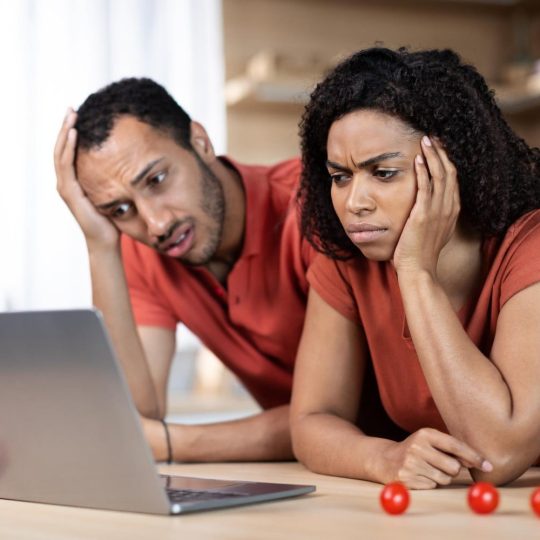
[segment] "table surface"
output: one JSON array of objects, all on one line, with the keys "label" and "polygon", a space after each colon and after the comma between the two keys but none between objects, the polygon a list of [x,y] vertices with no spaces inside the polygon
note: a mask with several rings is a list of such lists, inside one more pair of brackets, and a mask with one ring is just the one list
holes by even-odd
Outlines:
[{"label": "table surface", "polygon": [[540,486],[540,468],[533,468],[511,485],[500,489],[500,504],[495,514],[483,516],[473,514],[466,505],[466,489],[470,482],[464,475],[455,485],[434,490],[411,492],[411,506],[405,515],[387,516],[379,507],[378,498],[382,486],[369,482],[318,475],[307,471],[300,463],[256,463],[178,464],[159,467],[161,473],[227,479],[308,484],[316,484],[317,492],[297,498],[253,505],[177,516],[158,516],[85,509],[0,500],[0,538],[45,540],[113,538],[118,539],[250,539],[306,538],[343,539],[375,538],[380,539],[456,538],[463,540],[470,538],[509,539],[540,538],[540,519],[530,510],[529,497],[534,487]]}]

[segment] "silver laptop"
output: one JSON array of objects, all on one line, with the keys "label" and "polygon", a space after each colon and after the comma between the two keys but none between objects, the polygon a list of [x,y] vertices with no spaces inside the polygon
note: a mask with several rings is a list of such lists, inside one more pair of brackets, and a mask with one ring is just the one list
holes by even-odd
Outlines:
[{"label": "silver laptop", "polygon": [[175,514],[262,502],[301,495],[315,490],[315,486],[219,480],[158,475],[150,449],[145,440],[137,413],[99,313],[91,310],[0,313],[0,498],[92,508],[160,514]]}]

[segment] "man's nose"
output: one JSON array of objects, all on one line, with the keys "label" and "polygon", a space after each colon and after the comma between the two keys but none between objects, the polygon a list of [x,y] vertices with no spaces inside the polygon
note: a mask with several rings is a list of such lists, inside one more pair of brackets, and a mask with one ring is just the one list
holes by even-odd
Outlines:
[{"label": "man's nose", "polygon": [[350,184],[349,183],[350,188],[348,192],[345,205],[348,212],[355,214],[359,214],[372,212],[375,209],[376,205],[372,192],[369,180],[360,174],[356,174],[353,178]]},{"label": "man's nose", "polygon": [[138,205],[138,212],[145,224],[149,235],[158,241],[162,241],[167,236],[171,223],[171,219],[168,211],[160,205],[155,204],[151,204],[144,202],[140,202]]}]

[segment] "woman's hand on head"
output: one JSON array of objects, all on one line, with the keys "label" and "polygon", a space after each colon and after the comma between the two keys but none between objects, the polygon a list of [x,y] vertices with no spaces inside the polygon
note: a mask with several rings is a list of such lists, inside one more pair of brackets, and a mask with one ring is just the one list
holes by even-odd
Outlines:
[{"label": "woman's hand on head", "polygon": [[74,127],[77,116],[73,110],[69,108],[57,138],[54,151],[54,161],[57,180],[57,190],[60,195],[76,219],[84,234],[88,244],[103,246],[118,246],[119,232],[115,225],[107,218],[100,214],[86,195],[77,179],[75,169],[75,160],[77,133]]},{"label": "woman's hand on head", "polygon": [[460,200],[456,169],[439,142],[424,135],[421,142],[423,155],[418,155],[414,161],[418,189],[415,203],[405,224],[394,252],[393,263],[397,273],[426,271],[435,277],[440,253],[451,237],[455,229],[460,210]]},{"label": "woman's hand on head", "polygon": [[383,479],[384,483],[399,481],[411,489],[431,489],[441,485],[448,485],[456,477],[463,467],[480,469],[486,472],[492,470],[491,465],[475,450],[463,442],[447,434],[431,428],[422,428],[401,442],[392,443],[382,454],[385,465],[384,469],[388,477]]}]

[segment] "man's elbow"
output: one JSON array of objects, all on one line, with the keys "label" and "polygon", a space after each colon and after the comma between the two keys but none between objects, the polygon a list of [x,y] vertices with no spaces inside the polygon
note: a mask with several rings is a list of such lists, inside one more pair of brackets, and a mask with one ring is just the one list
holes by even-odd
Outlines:
[{"label": "man's elbow", "polygon": [[154,420],[164,420],[166,415],[166,409],[165,405],[150,406],[148,405],[139,405],[137,408],[140,415],[143,417]]}]

